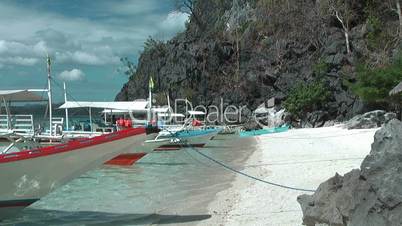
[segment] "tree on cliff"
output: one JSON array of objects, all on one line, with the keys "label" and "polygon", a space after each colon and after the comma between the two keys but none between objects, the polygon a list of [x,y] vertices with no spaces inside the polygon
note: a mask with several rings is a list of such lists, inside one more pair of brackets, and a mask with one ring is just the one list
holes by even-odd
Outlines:
[{"label": "tree on cliff", "polygon": [[175,0],[175,5],[177,10],[181,12],[185,13],[189,15],[191,19],[195,20],[194,21],[201,30],[203,30],[206,28],[201,20],[201,16],[200,13],[195,6],[197,1],[198,0]]},{"label": "tree on cliff", "polygon": [[329,13],[336,18],[336,19],[340,24],[343,30],[345,38],[345,42],[347,51],[347,55],[351,53],[350,43],[349,34],[350,29],[349,24],[352,12],[346,0],[329,0],[327,5]]}]

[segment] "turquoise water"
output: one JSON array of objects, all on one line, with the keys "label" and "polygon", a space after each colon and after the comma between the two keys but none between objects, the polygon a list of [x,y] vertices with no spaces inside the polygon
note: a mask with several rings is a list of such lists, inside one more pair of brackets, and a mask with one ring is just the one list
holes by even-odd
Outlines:
[{"label": "turquoise water", "polygon": [[[175,223],[197,224],[211,216],[206,206],[214,199],[216,193],[229,187],[234,177],[232,173],[216,165],[190,149],[183,149],[179,151],[159,152],[150,153],[131,167],[104,167],[90,172],[72,181],[68,184],[58,189],[22,212],[19,216],[2,223],[2,225],[115,225],[142,225]],[[204,153],[223,161],[239,169],[253,150],[253,142],[248,139],[235,139],[236,136],[220,135],[210,142],[206,148],[200,149]]]}]

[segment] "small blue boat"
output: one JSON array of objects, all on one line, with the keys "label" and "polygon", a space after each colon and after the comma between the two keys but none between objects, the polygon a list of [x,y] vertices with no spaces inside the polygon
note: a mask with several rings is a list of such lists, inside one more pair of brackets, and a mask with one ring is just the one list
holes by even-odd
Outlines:
[{"label": "small blue boat", "polygon": [[266,129],[262,129],[249,131],[241,131],[239,135],[241,136],[239,137],[249,137],[261,135],[268,134],[283,132],[284,132],[288,131],[289,127],[288,125],[283,125],[285,126],[270,128]]}]

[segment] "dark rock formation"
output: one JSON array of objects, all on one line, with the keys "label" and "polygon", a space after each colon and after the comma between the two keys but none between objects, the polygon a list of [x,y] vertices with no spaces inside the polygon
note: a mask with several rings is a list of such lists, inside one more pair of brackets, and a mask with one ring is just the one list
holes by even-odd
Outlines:
[{"label": "dark rock formation", "polygon": [[[354,82],[356,65],[362,57],[388,59],[390,52],[368,47],[367,36],[367,7],[366,1],[352,1],[350,11],[352,17],[350,23],[350,38],[352,53],[347,55],[343,30],[333,15],[324,10],[320,4],[325,1],[291,0],[286,3],[271,3],[261,0],[223,0],[219,1],[203,0],[194,2],[196,17],[192,15],[185,31],[165,43],[156,42],[145,50],[139,58],[137,70],[129,72],[130,78],[116,97],[116,100],[130,100],[146,97],[149,76],[153,76],[155,83],[155,92],[163,93],[168,92],[171,98],[188,98],[194,105],[201,104],[207,105],[219,103],[222,97],[227,105],[247,106],[252,111],[269,98],[286,99],[288,92],[299,83],[309,83],[318,79],[323,80],[331,93],[328,103],[321,103],[317,109],[310,109],[308,117],[303,119],[305,126],[321,126],[328,120],[342,121],[367,110],[365,105],[344,85],[344,80]],[[394,17],[384,17],[384,28],[397,30],[393,23],[398,19]],[[380,61],[373,58],[373,62]]]},{"label": "dark rock formation", "polygon": [[262,129],[263,128],[260,123],[258,123],[255,119],[254,121],[251,117],[251,119],[245,123],[242,127],[245,131],[249,131]]},{"label": "dark rock formation", "polygon": [[312,195],[302,195],[297,198],[303,210],[303,224],[310,226],[321,224],[336,226],[393,226],[402,225],[402,123],[395,119],[389,122],[375,134],[375,139],[370,154],[366,157],[361,165],[360,169],[356,169],[342,176],[336,175],[320,185],[316,192]]},{"label": "dark rock formation", "polygon": [[364,129],[375,128],[380,127],[389,121],[396,118],[396,114],[394,113],[388,113],[382,110],[377,110],[369,112],[368,112],[361,115],[358,115],[354,117],[344,124],[347,129]]}]

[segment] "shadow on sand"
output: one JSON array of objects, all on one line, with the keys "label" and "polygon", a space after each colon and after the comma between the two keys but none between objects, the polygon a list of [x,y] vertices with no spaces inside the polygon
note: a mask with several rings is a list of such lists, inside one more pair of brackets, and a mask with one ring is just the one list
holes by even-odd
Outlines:
[{"label": "shadow on sand", "polygon": [[27,208],[18,217],[1,222],[1,225],[14,225],[18,226],[27,225],[90,225],[102,226],[111,225],[117,226],[128,225],[168,224],[173,224],[195,222],[204,220],[209,218],[212,216],[207,214],[201,215],[166,215],[153,213],[147,214],[132,214],[126,213],[126,214],[102,212],[86,211],[78,211],[76,212],[40,209]]}]

